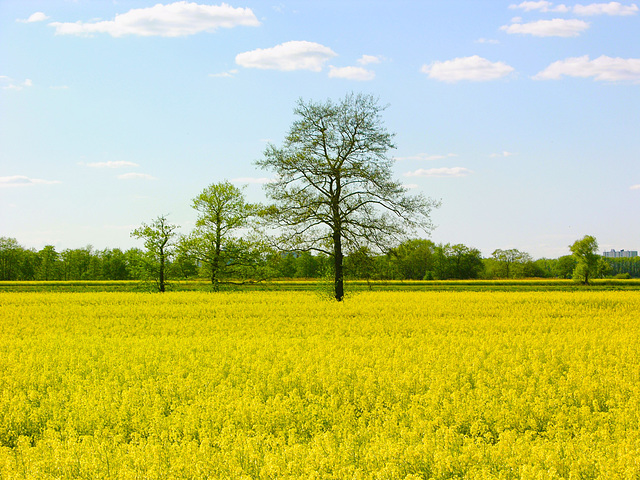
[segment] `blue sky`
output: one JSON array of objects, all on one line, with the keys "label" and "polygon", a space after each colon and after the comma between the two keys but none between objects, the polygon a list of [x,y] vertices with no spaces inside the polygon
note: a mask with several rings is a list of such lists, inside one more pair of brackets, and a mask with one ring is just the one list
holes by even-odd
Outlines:
[{"label": "blue sky", "polygon": [[558,3],[547,1],[248,1],[221,3],[202,0],[186,1],[0,0],[0,236],[15,237],[25,247],[106,248],[142,246],[128,235],[132,229],[164,213],[187,233],[196,219],[190,200],[209,184],[226,179],[245,186],[250,201],[265,201],[261,186],[272,174],[254,167],[269,141],[280,146],[291,124],[296,100],[336,100],[353,91],[376,95],[388,107],[383,116],[388,129],[396,134],[394,175],[412,190],[443,201],[432,217],[437,227],[429,237],[436,242],[464,243],[489,256],[494,249],[518,248],[538,258],[568,254],[568,244],[589,233],[598,239],[601,249],[640,249],[640,7],[632,2]]}]

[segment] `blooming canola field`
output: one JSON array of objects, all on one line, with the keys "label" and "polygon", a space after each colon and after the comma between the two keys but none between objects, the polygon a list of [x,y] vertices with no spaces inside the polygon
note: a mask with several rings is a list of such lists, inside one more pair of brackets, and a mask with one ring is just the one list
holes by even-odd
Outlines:
[{"label": "blooming canola field", "polygon": [[176,292],[161,294],[109,292],[73,293],[0,293],[0,479],[601,479],[639,479],[640,470],[640,291],[582,291],[564,292],[362,292],[337,303],[312,292],[266,292],[232,293]]}]

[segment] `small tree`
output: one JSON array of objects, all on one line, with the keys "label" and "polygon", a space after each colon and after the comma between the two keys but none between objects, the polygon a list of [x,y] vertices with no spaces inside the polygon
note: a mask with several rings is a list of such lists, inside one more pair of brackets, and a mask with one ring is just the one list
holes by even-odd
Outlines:
[{"label": "small tree", "polygon": [[247,203],[242,190],[227,181],[212,184],[203,190],[197,197],[193,199],[192,206],[198,213],[196,227],[187,240],[189,251],[201,262],[207,267],[210,279],[214,290],[218,290],[221,279],[236,276],[244,276],[247,270],[256,266],[261,252],[256,247],[256,242],[241,237],[242,230],[251,226],[252,219],[259,214],[262,207],[257,204]]},{"label": "small tree", "polygon": [[581,239],[574,242],[570,247],[570,249],[577,263],[573,273],[573,279],[581,282],[585,285],[588,285],[590,279],[598,275],[599,269],[599,260],[600,256],[596,253],[598,249],[598,241],[592,236],[586,235]]},{"label": "small tree", "polygon": [[403,279],[414,280],[421,280],[433,275],[434,260],[433,255],[436,246],[432,241],[424,239],[410,239],[400,244],[397,248],[390,252],[395,256],[399,272]]},{"label": "small tree", "polygon": [[497,249],[491,254],[501,271],[499,276],[505,278],[515,278],[521,276],[525,276],[521,270],[524,265],[532,261],[532,257],[528,253],[520,251],[516,249],[509,249],[507,250]]},{"label": "small tree", "polygon": [[174,245],[175,231],[179,226],[167,223],[166,216],[162,215],[157,218],[149,225],[145,224],[131,232],[131,236],[137,238],[144,240],[144,245],[147,250],[147,257],[150,269],[155,279],[158,283],[159,292],[165,292],[166,270],[166,264],[173,252]]},{"label": "small tree", "polygon": [[257,165],[276,174],[275,181],[265,185],[266,193],[276,203],[271,210],[271,220],[283,231],[282,242],[283,248],[326,253],[333,259],[334,295],[339,302],[344,298],[343,262],[345,255],[364,246],[383,252],[396,245],[417,229],[429,230],[431,226],[429,219],[430,211],[439,204],[422,196],[408,196],[406,187],[391,178],[393,161],[387,153],[395,147],[392,134],[384,127],[381,117],[384,107],[379,106],[377,99],[371,96],[349,94],[339,102],[318,103],[299,101],[293,113],[297,116],[281,148],[269,145]]},{"label": "small tree", "polygon": [[59,271],[60,263],[59,254],[52,245],[47,245],[38,252],[39,265],[37,271],[37,278],[40,280],[55,280],[59,279]]}]

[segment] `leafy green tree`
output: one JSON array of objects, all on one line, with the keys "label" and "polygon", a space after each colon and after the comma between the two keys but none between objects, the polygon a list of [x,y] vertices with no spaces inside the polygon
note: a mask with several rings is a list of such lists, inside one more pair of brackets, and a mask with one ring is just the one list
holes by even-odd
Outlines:
[{"label": "leafy green tree", "polygon": [[559,257],[556,262],[554,267],[553,272],[556,277],[566,279],[571,278],[573,272],[576,267],[577,263],[575,257],[572,255],[564,255],[566,256]]},{"label": "leafy green tree", "polygon": [[60,255],[62,264],[63,275],[65,280],[90,280],[97,279],[99,274],[96,267],[97,259],[92,246],[89,245],[84,248],[74,249],[66,249],[62,251]]},{"label": "leafy green tree", "polygon": [[435,245],[432,241],[424,239],[410,239],[400,244],[397,248],[392,250],[397,261],[399,273],[403,279],[414,280],[421,280],[425,278],[428,272],[432,272],[434,259],[433,254],[435,249]]},{"label": "leafy green tree", "polygon": [[131,248],[124,252],[128,278],[135,280],[143,280],[147,274],[147,263],[145,252],[138,248]]},{"label": "leafy green tree", "polygon": [[598,276],[602,264],[598,262],[600,257],[596,252],[598,251],[598,243],[594,236],[587,235],[580,239],[575,241],[570,247],[570,249],[576,262],[576,266],[573,272],[573,276],[574,280],[579,281],[585,285],[589,284],[590,279]]},{"label": "leafy green tree", "polygon": [[434,248],[433,274],[436,279],[471,279],[478,278],[484,267],[482,260],[480,251],[461,244],[452,245],[448,244],[440,244]]},{"label": "leafy green tree", "polygon": [[185,279],[192,277],[196,277],[198,274],[198,264],[199,262],[190,249],[189,237],[182,236],[177,242],[172,262],[169,268],[174,276]]},{"label": "leafy green tree", "polygon": [[296,118],[281,148],[270,144],[257,165],[276,174],[275,180],[265,185],[266,194],[276,203],[269,211],[270,219],[284,232],[281,241],[288,249],[321,252],[333,258],[334,296],[340,302],[344,296],[344,278],[343,263],[345,255],[363,246],[384,251],[403,240],[418,228],[430,230],[429,211],[438,204],[421,196],[408,196],[406,188],[399,182],[392,179],[393,160],[388,157],[389,150],[395,147],[392,136],[383,124],[381,114],[384,109],[373,96],[349,94],[339,102],[328,101],[321,103],[299,101],[294,111]]},{"label": "leafy green tree", "polygon": [[168,223],[166,216],[162,215],[153,220],[149,225],[143,223],[142,226],[132,231],[130,236],[144,240],[144,245],[147,250],[147,258],[149,268],[158,284],[159,291],[164,293],[166,280],[166,265],[173,252],[175,238],[177,234],[176,230],[179,226]]},{"label": "leafy green tree", "polygon": [[38,252],[39,263],[37,269],[37,278],[44,281],[53,280],[58,280],[60,277],[60,266],[59,254],[52,245],[47,245]]},{"label": "leafy green tree", "polygon": [[640,278],[640,256],[624,258],[603,258],[610,266],[611,275],[620,275],[624,277],[636,278]]},{"label": "leafy green tree", "polygon": [[113,249],[106,249],[100,252],[100,264],[101,272],[100,274],[101,278],[108,280],[126,280],[130,279],[127,267],[126,256],[120,249],[115,248]]},{"label": "leafy green tree", "polygon": [[498,267],[497,274],[500,278],[516,278],[525,276],[523,269],[527,263],[532,262],[532,258],[528,253],[520,251],[516,249],[507,249],[509,250],[496,249],[492,254],[493,259],[496,263]]},{"label": "leafy green tree", "polygon": [[23,249],[15,238],[4,237],[0,237],[0,280],[6,281],[9,280],[17,280],[20,276],[20,259]]},{"label": "leafy green tree", "polygon": [[321,274],[322,259],[317,256],[315,256],[308,252],[303,252],[296,260],[296,267],[295,276],[298,278],[318,278]]},{"label": "leafy green tree", "polygon": [[198,213],[196,227],[186,241],[190,252],[206,266],[214,290],[218,290],[221,280],[248,276],[250,271],[258,265],[262,253],[259,242],[248,238],[246,229],[250,227],[262,209],[262,205],[249,203],[245,199],[243,191],[227,181],[209,185],[193,200],[192,206]]},{"label": "leafy green tree", "polygon": [[371,251],[364,245],[353,252],[345,258],[345,269],[351,278],[367,280],[368,281],[372,279],[375,273],[375,261]]}]

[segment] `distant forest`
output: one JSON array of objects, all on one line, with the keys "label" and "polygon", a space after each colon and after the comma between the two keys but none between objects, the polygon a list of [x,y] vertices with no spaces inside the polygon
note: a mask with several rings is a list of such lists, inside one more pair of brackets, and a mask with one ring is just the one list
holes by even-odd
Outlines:
[{"label": "distant forest", "polygon": [[[364,248],[347,255],[344,262],[346,279],[393,280],[501,279],[512,278],[571,278],[577,262],[571,254],[555,259],[534,259],[528,254],[515,249],[494,251],[491,257],[483,258],[479,250],[460,244],[436,244],[426,239],[414,239],[406,241],[383,255],[374,255]],[[40,250],[25,248],[14,238],[0,237],[0,281],[117,280],[144,280],[153,277],[147,251],[135,248],[123,250],[117,248],[100,250],[89,247],[56,251],[54,246],[48,245]],[[307,253],[271,251],[255,258],[245,270],[234,270],[234,278],[245,279],[259,275],[259,279],[322,278],[331,275],[332,261],[328,256]],[[167,264],[168,279],[184,279],[207,278],[207,268],[186,252],[177,251]],[[640,257],[627,258],[602,258],[609,266],[600,276],[624,278],[640,278]]]}]

